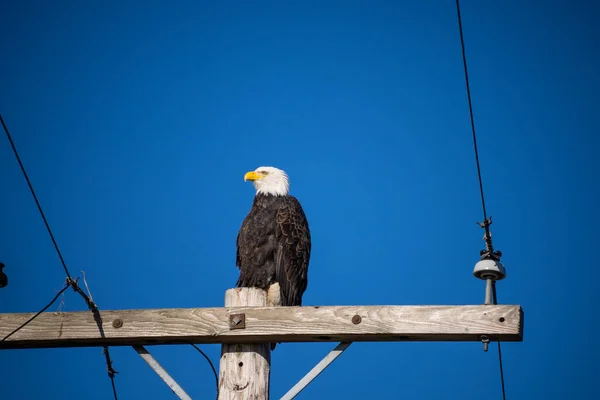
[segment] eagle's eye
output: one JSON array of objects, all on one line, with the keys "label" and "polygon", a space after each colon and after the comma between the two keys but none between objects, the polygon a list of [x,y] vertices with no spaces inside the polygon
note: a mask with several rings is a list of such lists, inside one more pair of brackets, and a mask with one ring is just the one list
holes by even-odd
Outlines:
[{"label": "eagle's eye", "polygon": [[270,173],[267,171],[260,171],[258,172],[264,175],[268,175]]}]

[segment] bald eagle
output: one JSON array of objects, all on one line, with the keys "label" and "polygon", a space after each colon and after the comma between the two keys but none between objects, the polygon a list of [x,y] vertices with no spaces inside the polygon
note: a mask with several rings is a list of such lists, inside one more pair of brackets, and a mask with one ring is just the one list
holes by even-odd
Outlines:
[{"label": "bald eagle", "polygon": [[293,196],[289,195],[289,182],[287,174],[282,170],[272,167],[260,167],[253,171],[245,173],[244,181],[252,181],[256,191],[252,207],[243,222],[237,236],[237,247],[236,264],[240,271],[237,287],[257,287],[267,290],[268,306],[301,306],[302,297],[307,287],[307,277],[311,248],[311,238],[307,219],[299,201]]}]

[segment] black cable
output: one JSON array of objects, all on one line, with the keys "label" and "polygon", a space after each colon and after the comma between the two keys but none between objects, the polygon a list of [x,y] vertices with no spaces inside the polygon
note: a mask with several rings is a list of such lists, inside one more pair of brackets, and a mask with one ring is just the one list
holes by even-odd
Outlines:
[{"label": "black cable", "polygon": [[21,325],[15,329],[1,340],[0,339],[0,344],[5,341],[14,334],[23,328],[31,322],[50,307],[58,299],[60,295],[66,291],[70,285],[71,284],[67,282],[66,286],[57,293],[56,295],[47,305]]},{"label": "black cable", "polygon": [[115,400],[118,400],[118,398],[114,377],[116,373],[117,373],[112,366],[112,361],[110,357],[109,350],[108,346],[104,346],[103,349],[106,361],[108,375],[111,381],[112,391],[113,389],[113,395]]},{"label": "black cable", "polygon": [[[60,294],[64,292],[70,285],[73,290],[81,295],[92,313],[100,331],[101,337],[105,337],[99,310],[96,304],[85,293],[78,285],[77,281],[72,279],[71,275],[49,224],[22,162],[19,155],[11,135],[7,127],[1,114],[0,115],[0,120],[13,151],[31,192],[47,230],[53,243],[67,277],[67,286],[61,290],[51,303],[16,330],[0,341],[1,343],[24,326],[30,322],[54,303]],[[112,366],[112,361],[109,353],[108,346],[104,346],[104,352],[106,360],[108,373],[111,380],[112,387],[115,400],[118,400],[114,379],[114,375],[117,373]]]},{"label": "black cable", "polygon": [[[484,220],[485,222],[487,220],[487,216],[481,172],[479,159],[477,142],[474,118],[468,74],[465,45],[464,41],[460,9],[459,0],[456,0],[456,4],[458,19],[459,30],[461,42],[462,54],[466,85],[471,125],[475,156],[477,169],[480,192],[483,212]],[[486,233],[488,233],[488,229],[486,226]]]},{"label": "black cable", "polygon": [[[475,125],[469,81],[465,46],[464,39],[461,16],[459,0],[456,0],[456,5],[461,45],[466,87],[469,109],[472,133],[477,170],[479,185],[482,206],[484,221],[481,225],[485,230],[485,237],[488,252],[493,252],[493,248],[491,244],[491,235],[489,230],[490,220],[488,220],[487,215],[480,164],[479,159],[477,142]],[[498,340],[498,350],[502,391],[503,399],[506,400],[505,387],[502,357],[500,342]],[[495,281],[492,281],[493,303],[497,304]]]},{"label": "black cable", "polygon": [[[106,338],[104,331],[103,326],[103,321],[101,316],[100,311],[96,303],[78,286],[77,282],[70,283],[73,287],[74,291],[81,295],[87,305],[89,309],[92,313],[95,321],[99,330],[101,338]],[[114,399],[119,400],[118,399],[114,377],[118,372],[113,368],[112,361],[110,355],[108,346],[103,346],[103,354],[104,354],[107,367],[107,372],[110,379],[113,391]]]},{"label": "black cable", "polygon": [[113,377],[111,377],[111,383],[113,391],[113,395],[115,400],[118,400],[117,390],[116,389],[115,382]]},{"label": "black cable", "polygon": [[209,363],[214,375],[215,379],[217,395],[217,399],[218,398],[219,392],[219,388],[218,375],[214,366],[214,365],[210,359],[199,347],[194,344],[190,343],[190,345],[194,347],[197,351],[201,353],[208,362]]},{"label": "black cable", "polygon": [[503,400],[506,400],[505,385],[504,377],[503,368],[502,354],[500,341],[497,341],[498,351],[499,361],[499,365],[501,381],[502,392]]},{"label": "black cable", "polygon": [[59,257],[66,274],[69,279],[72,279],[63,257],[61,252],[56,241],[52,231],[43,211],[26,171],[17,151],[11,135],[0,113],[0,121],[4,129],[8,139],[28,185],[32,195],[35,201],[42,218],[52,241]]}]

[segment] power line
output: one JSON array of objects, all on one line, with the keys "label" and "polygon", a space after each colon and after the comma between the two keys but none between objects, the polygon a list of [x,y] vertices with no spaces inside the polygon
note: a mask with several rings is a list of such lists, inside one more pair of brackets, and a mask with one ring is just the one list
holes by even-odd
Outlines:
[{"label": "power line", "polygon": [[[484,221],[480,224],[485,230],[486,251],[482,252],[482,256],[499,259],[501,252],[494,252],[489,227],[492,219],[488,219],[487,214],[479,158],[476,133],[472,103],[469,80],[468,73],[466,54],[461,15],[459,0],[456,0],[456,6],[460,37],[466,88],[469,110],[472,134],[480,192]],[[506,400],[502,355],[500,341],[498,341],[498,350],[500,375],[503,399]],[[493,303],[497,305],[495,280],[492,280]]]},{"label": "power line", "polygon": [[[90,296],[88,296],[76,283],[72,285],[74,290],[83,298],[92,314],[97,325],[101,337],[105,339],[105,335],[103,327],[103,321],[99,309],[97,305]],[[114,377],[118,373],[113,367],[108,346],[103,346],[103,353],[105,357],[108,375],[111,381],[111,385],[113,390],[114,399],[118,400],[118,397],[115,384]]]},{"label": "power line", "polygon": [[480,192],[483,212],[484,220],[487,220],[487,216],[481,172],[479,159],[477,142],[474,118],[470,88],[467,64],[465,47],[462,24],[459,0],[456,0],[456,4],[460,37],[461,43],[463,63],[466,83],[466,87],[470,117],[475,156],[477,169]]},{"label": "power line", "polygon": [[[39,212],[43,220],[50,237],[53,243],[67,277],[66,281],[66,285],[47,306],[3,339],[0,343],[4,341],[9,337],[21,329],[53,304],[58,298],[68,287],[72,287],[74,291],[78,293],[83,298],[92,314],[102,337],[105,337],[102,320],[97,304],[79,287],[77,280],[73,280],[48,222],[23,164],[21,160],[11,135],[1,114],[0,115],[0,120],[20,167],[29,187],[31,193],[36,203]],[[111,383],[113,391],[114,399],[118,400],[117,392],[115,384],[114,377],[117,372],[113,368],[108,346],[103,346],[103,350],[107,366],[107,370]]]},{"label": "power line", "polygon": [[214,365],[210,359],[206,354],[206,353],[199,348],[199,347],[194,344],[190,343],[190,345],[194,347],[197,351],[201,353],[203,356],[208,362],[209,363],[212,370],[215,378],[216,388],[217,393],[216,394],[218,400],[219,394],[219,388],[218,375],[214,366]]},{"label": "power line", "polygon": [[2,339],[0,340],[0,344],[5,341],[10,337],[23,328],[31,322],[50,307],[51,307],[58,298],[63,293],[69,288],[70,284],[68,281],[64,288],[59,291],[55,296],[47,305],[34,315],[21,325],[15,329]]},{"label": "power line", "polygon": [[[47,305],[34,315],[21,325],[15,329],[6,336],[1,340],[0,339],[0,344],[6,340],[17,332],[22,329],[36,318],[54,304],[61,294],[65,292],[76,281],[71,281],[67,278],[67,282],[64,288],[59,291],[55,296]],[[117,373],[112,366],[112,361],[110,357],[108,346],[103,346],[106,361],[109,378],[111,379],[111,384],[113,392],[114,399],[118,400],[118,396],[114,379],[115,374]],[[77,285],[77,290],[80,290]],[[103,332],[102,334],[103,338],[104,336]],[[83,295],[87,297],[84,293]]]},{"label": "power line", "polygon": [[113,392],[113,396],[115,400],[118,400],[117,390],[116,387],[114,377],[117,372],[118,371],[115,371],[112,365],[112,360],[111,360],[108,346],[103,346],[103,352],[105,356],[105,359],[107,367],[107,371],[110,379]]},{"label": "power line", "polygon": [[11,135],[5,123],[1,114],[0,115],[0,121],[3,127],[11,146],[20,167],[29,187],[31,193],[34,199],[47,230],[53,243],[62,265],[64,269],[68,279],[72,280],[71,276],[54,236],[49,224],[29,178],[22,162],[19,155]]}]

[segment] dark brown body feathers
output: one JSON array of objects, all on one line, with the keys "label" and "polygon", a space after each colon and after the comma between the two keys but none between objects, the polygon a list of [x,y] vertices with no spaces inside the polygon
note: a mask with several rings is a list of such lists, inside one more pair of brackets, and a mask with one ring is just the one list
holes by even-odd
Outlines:
[{"label": "dark brown body feathers", "polygon": [[240,269],[240,275],[237,283],[237,287],[256,287],[266,289],[273,283],[278,282],[280,286],[282,306],[298,306],[302,304],[302,298],[307,286],[307,277],[311,246],[310,232],[307,220],[301,205],[295,197],[289,195],[279,196],[257,194],[254,199],[253,205],[249,213],[244,220],[237,236],[237,249],[236,264]]}]

